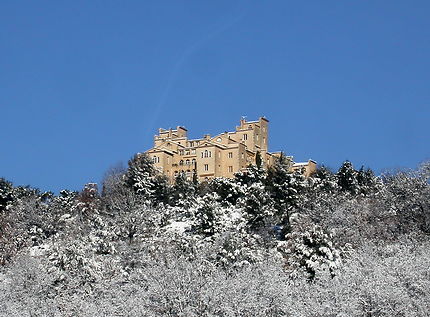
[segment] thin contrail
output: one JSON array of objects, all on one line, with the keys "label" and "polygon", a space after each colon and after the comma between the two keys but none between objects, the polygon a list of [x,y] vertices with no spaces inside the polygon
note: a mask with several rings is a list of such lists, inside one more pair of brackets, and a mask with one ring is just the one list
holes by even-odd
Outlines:
[{"label": "thin contrail", "polygon": [[219,34],[224,32],[230,28],[243,18],[246,12],[243,12],[230,20],[217,27],[212,31],[207,33],[204,37],[195,42],[184,50],[176,62],[170,75],[168,79],[165,87],[161,95],[160,99],[155,108],[149,128],[153,129],[155,124],[161,113],[162,109],[165,105],[173,85],[176,81],[182,67],[185,62],[190,55],[201,46]]}]

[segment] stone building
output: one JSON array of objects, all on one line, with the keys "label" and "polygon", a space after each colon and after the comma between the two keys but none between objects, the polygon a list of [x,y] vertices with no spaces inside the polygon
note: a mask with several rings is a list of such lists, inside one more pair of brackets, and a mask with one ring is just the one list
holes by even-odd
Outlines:
[{"label": "stone building", "polygon": [[[195,172],[200,180],[218,177],[224,177],[233,178],[235,173],[244,169],[251,164],[255,164],[258,151],[260,153],[263,167],[270,166],[280,153],[269,153],[268,148],[268,125],[269,121],[262,116],[258,121],[246,121],[243,117],[240,121],[240,125],[232,132],[225,132],[212,137],[208,134],[199,139],[188,139],[186,128],[179,126],[175,129],[159,129],[159,134],[154,136],[154,147],[146,152],[153,160],[155,167],[171,178],[175,177],[181,172],[185,172],[189,179]],[[291,169],[302,170],[308,177],[316,168],[316,163],[310,159],[307,163],[294,163]]]}]

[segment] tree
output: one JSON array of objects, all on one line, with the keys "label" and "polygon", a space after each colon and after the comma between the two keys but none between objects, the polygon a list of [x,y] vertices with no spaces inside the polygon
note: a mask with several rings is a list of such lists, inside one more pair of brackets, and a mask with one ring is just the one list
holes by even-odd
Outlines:
[{"label": "tree", "polygon": [[255,162],[258,169],[260,169],[262,166],[262,159],[260,151],[257,151],[256,154]]},{"label": "tree", "polygon": [[196,189],[193,182],[187,179],[185,172],[181,172],[176,176],[174,185],[172,189],[171,199],[170,203],[175,205],[184,206],[189,205],[190,201],[192,201],[195,197]]},{"label": "tree", "polygon": [[156,174],[156,171],[150,158],[146,153],[137,153],[133,158],[129,160],[128,165],[127,171],[125,175],[125,183],[137,193],[148,199],[152,197],[154,186],[153,178]]},{"label": "tree", "polygon": [[358,185],[357,176],[358,172],[354,169],[352,164],[351,162],[347,160],[342,165],[336,175],[337,177],[338,184],[340,187],[340,189],[346,192],[353,194],[357,194],[358,192]]},{"label": "tree", "polygon": [[253,183],[250,185],[245,187],[244,194],[237,201],[237,205],[243,208],[244,212],[245,219],[247,220],[247,227],[252,231],[256,231],[262,227],[273,216],[273,202],[269,194],[262,183]]},{"label": "tree", "polygon": [[8,181],[3,178],[0,178],[0,214],[4,211],[11,205],[14,200],[13,187],[12,183]]},{"label": "tree", "polygon": [[368,195],[371,193],[375,192],[379,189],[378,184],[379,183],[377,177],[375,177],[374,173],[370,168],[364,169],[363,165],[358,172],[356,176],[358,189],[359,193],[364,195]]},{"label": "tree", "polygon": [[242,185],[250,186],[251,184],[256,183],[260,183],[265,181],[267,175],[265,170],[254,165],[249,165],[246,169],[246,170],[239,172],[235,174],[235,180]]},{"label": "tree", "polygon": [[269,169],[266,181],[266,187],[270,194],[274,202],[275,214],[277,217],[282,228],[283,232],[282,236],[291,230],[290,225],[290,218],[294,212],[296,212],[300,206],[302,197],[301,192],[305,186],[304,181],[304,176],[300,174],[296,174],[289,171],[291,166],[291,160],[287,158],[281,153],[281,156],[275,160],[274,164]]}]

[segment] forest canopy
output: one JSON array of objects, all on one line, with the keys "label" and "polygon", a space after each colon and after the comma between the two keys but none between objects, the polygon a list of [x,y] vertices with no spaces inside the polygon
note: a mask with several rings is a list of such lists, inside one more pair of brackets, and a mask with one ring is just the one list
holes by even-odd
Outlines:
[{"label": "forest canopy", "polygon": [[430,184],[430,162],[424,163],[415,170],[404,170],[377,176],[370,169],[356,168],[347,160],[335,173],[322,165],[312,177],[290,172],[290,162],[282,156],[267,170],[255,165],[235,175],[235,179],[217,178],[203,182],[180,173],[173,183],[157,170],[145,154],[137,154],[129,160],[127,169],[113,169],[107,173],[101,185],[89,183],[79,192],[63,190],[57,195],[29,187],[16,186],[4,179],[0,179],[0,315],[5,316],[395,316],[426,316],[430,308]]}]

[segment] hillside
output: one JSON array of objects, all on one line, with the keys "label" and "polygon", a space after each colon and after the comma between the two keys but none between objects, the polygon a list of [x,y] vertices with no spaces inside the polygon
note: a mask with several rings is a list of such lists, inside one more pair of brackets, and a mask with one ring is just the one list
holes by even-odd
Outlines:
[{"label": "hillside", "polygon": [[430,309],[430,161],[413,171],[402,171],[376,177],[370,169],[356,169],[347,160],[336,173],[322,167],[310,178],[289,171],[289,162],[283,156],[267,171],[254,165],[245,173],[237,173],[234,179],[218,178],[202,183],[179,174],[173,185],[155,169],[147,156],[139,154],[130,160],[127,169],[109,171],[99,189],[96,184],[88,184],[80,193],[64,190],[56,195],[28,187],[16,187],[6,180],[0,179],[0,316],[427,316]]}]

